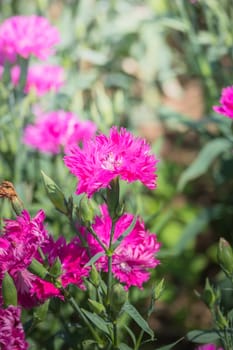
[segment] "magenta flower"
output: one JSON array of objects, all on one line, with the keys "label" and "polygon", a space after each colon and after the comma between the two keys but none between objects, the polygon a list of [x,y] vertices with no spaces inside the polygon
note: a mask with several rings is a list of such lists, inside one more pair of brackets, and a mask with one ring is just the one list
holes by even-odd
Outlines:
[{"label": "magenta flower", "polygon": [[[112,267],[113,275],[128,288],[131,286],[137,286],[138,288],[142,288],[142,284],[148,280],[150,276],[148,269],[155,268],[160,262],[154,257],[160,248],[160,243],[158,243],[156,235],[145,229],[144,222],[138,218],[133,229],[121,242],[114,252],[112,259]],[[96,217],[93,226],[93,228],[100,240],[107,246],[109,246],[111,227],[112,221],[105,205],[101,206],[101,217]],[[117,222],[115,228],[113,244],[120,236],[130,225],[133,219],[133,215],[125,213]],[[87,241],[92,256],[104,250],[103,249],[91,234],[83,231],[84,236]],[[96,265],[99,270],[108,271],[107,257],[103,256],[98,259]]]},{"label": "magenta flower", "polygon": [[223,348],[217,348],[217,346],[213,344],[206,344],[204,345],[199,346],[195,349],[198,350],[223,350]]},{"label": "magenta flower", "polygon": [[68,112],[61,110],[45,113],[37,112],[36,120],[34,125],[28,125],[24,131],[23,142],[28,145],[39,150],[41,152],[45,153],[56,154],[60,152],[60,149],[64,147],[66,151],[70,146],[75,145],[80,142],[90,139],[95,134],[96,130],[96,126],[93,122],[89,121],[80,121],[76,115],[70,112]]},{"label": "magenta flower", "polygon": [[68,155],[63,158],[66,165],[74,175],[78,177],[79,181],[76,194],[86,193],[90,198],[99,189],[108,187],[111,181],[118,176],[123,180],[130,182],[138,180],[150,189],[156,188],[156,177],[155,173],[157,160],[151,153],[150,147],[144,139],[138,138],[122,127],[119,132],[116,127],[112,127],[110,131],[110,136],[108,137],[102,134],[98,135],[95,139],[85,143],[83,148],[77,147],[70,148]]},{"label": "magenta flower", "polygon": [[213,106],[213,110],[218,113],[226,116],[229,118],[233,118],[233,86],[228,86],[230,87],[223,88],[222,91],[220,101],[221,106]]},{"label": "magenta flower", "polygon": [[0,349],[3,350],[24,350],[28,349],[28,344],[25,340],[25,336],[24,332],[23,327],[20,320],[21,312],[21,308],[13,306],[9,306],[8,308],[4,309],[0,309]]},{"label": "magenta flower", "polygon": [[61,237],[55,242],[51,242],[46,248],[44,252],[48,254],[48,260],[51,266],[52,266],[56,259],[59,258],[61,265],[61,274],[59,279],[63,287],[66,288],[70,284],[74,284],[79,288],[84,289],[83,278],[89,276],[90,267],[85,267],[85,265],[89,260],[86,250],[81,246],[80,242],[77,237],[73,239],[70,243],[66,243],[65,238]]},{"label": "magenta flower", "polygon": [[53,53],[53,48],[60,40],[59,32],[55,27],[51,26],[47,19],[43,17],[34,15],[30,16],[14,16],[7,19],[0,25],[0,44],[1,60],[2,64],[6,60],[11,62],[15,62],[18,55],[26,59],[31,55],[43,60]]},{"label": "magenta flower", "polygon": [[[24,90],[25,93],[29,93],[32,90],[34,90],[37,96],[42,96],[48,92],[51,91],[57,92],[64,83],[64,72],[63,68],[59,66],[45,65],[44,66],[40,65],[34,65],[36,66],[29,67]],[[18,85],[20,77],[20,66],[14,66],[11,70],[11,79],[14,86]]]},{"label": "magenta flower", "polygon": [[37,252],[39,247],[43,249],[45,245],[49,240],[48,234],[44,227],[43,221],[46,218],[44,213],[41,209],[34,218],[30,218],[28,211],[24,210],[21,215],[16,218],[16,220],[5,220],[4,232],[0,239],[0,276],[7,272],[10,274],[14,281],[17,289],[19,303],[25,307],[30,307],[39,303],[40,301],[36,299],[34,295],[32,295],[31,291],[33,283],[39,278],[27,270],[33,259],[37,257]]}]

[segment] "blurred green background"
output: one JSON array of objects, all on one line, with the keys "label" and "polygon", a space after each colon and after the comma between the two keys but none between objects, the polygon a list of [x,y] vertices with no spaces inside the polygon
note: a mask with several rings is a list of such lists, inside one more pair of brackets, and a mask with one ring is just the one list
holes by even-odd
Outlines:
[{"label": "blurred green background", "polygon": [[[158,188],[151,193],[139,186],[125,186],[122,191],[127,201],[127,209],[132,212],[139,212],[152,232],[156,232],[162,244],[160,256],[161,264],[153,274],[153,282],[164,277],[166,288],[150,320],[151,325],[155,331],[157,341],[151,347],[145,344],[145,349],[154,349],[158,346],[170,343],[185,335],[190,329],[211,327],[212,322],[210,313],[204,303],[196,296],[195,291],[202,291],[207,276],[215,283],[224,283],[216,261],[216,249],[218,240],[222,236],[232,243],[233,235],[233,181],[232,136],[230,119],[216,114],[212,111],[212,106],[217,104],[223,87],[232,85],[233,57],[233,4],[231,0],[201,0],[197,1],[179,0],[61,0],[47,1],[0,0],[0,12],[1,20],[16,14],[36,14],[46,16],[60,31],[62,40],[50,62],[62,65],[66,72],[66,83],[59,93],[46,95],[37,102],[28,95],[20,105],[13,101],[11,111],[6,110],[10,99],[6,88],[1,81],[0,132],[0,178],[13,181],[27,208],[33,213],[42,207],[46,210],[49,228],[55,236],[60,233],[70,236],[70,229],[66,221],[58,216],[45,195],[39,169],[44,171],[57,182],[67,195],[74,193],[75,181],[64,167],[61,156],[49,156],[41,155],[23,145],[18,146],[24,121],[34,120],[30,107],[36,102],[46,110],[61,109],[73,111],[83,119],[90,119],[97,123],[98,129],[106,133],[112,125],[124,126],[148,140],[160,160],[158,168]],[[59,319],[51,313],[47,322],[43,323],[31,336],[31,349],[73,349],[66,336],[73,332],[64,321],[69,309],[65,309]],[[150,289],[149,283],[143,291],[131,290],[132,298],[143,314]],[[0,204],[1,216],[6,217],[11,215],[7,202]],[[173,349],[192,349],[192,345],[184,340]],[[231,309],[229,294],[222,302],[227,309]],[[80,299],[84,298],[81,292]]]}]

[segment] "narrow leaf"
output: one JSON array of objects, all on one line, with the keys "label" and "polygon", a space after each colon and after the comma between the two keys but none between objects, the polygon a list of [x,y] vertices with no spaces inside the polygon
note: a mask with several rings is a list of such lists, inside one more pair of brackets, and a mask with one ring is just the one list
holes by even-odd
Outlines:
[{"label": "narrow leaf", "polygon": [[124,343],[120,343],[119,348],[119,350],[134,350],[126,344]]},{"label": "narrow leaf", "polygon": [[137,216],[135,216],[130,225],[118,238],[114,243],[112,246],[113,250],[114,250],[119,246],[122,241],[134,228],[137,220]]},{"label": "narrow leaf", "polygon": [[107,324],[103,319],[97,315],[86,310],[82,308],[83,309],[81,309],[85,316],[99,329],[108,335],[110,335],[110,332]]},{"label": "narrow leaf", "polygon": [[217,217],[220,211],[220,207],[216,205],[212,208],[205,208],[199,213],[197,217],[186,226],[178,242],[174,248],[174,252],[175,254],[179,254],[186,248],[189,243],[189,242],[193,241],[196,236],[204,229],[211,219]]},{"label": "narrow leaf", "polygon": [[194,330],[189,332],[188,332],[187,336],[186,334],[187,339],[193,342],[197,343],[201,343],[205,344],[206,343],[210,343],[214,342],[220,338],[220,333],[214,330],[204,330],[206,331],[200,330]]},{"label": "narrow leaf", "polygon": [[170,344],[157,348],[155,349],[158,350],[168,350],[173,349],[173,347],[184,339],[183,337],[174,342]]},{"label": "narrow leaf", "polygon": [[178,185],[178,190],[182,190],[189,181],[195,179],[200,176],[204,174],[208,169],[211,164],[217,156],[229,149],[231,146],[232,148],[232,143],[224,138],[217,138],[212,141],[208,142],[202,149],[195,160],[193,162],[183,173],[180,178]]},{"label": "narrow leaf", "polygon": [[96,254],[95,254],[84,267],[87,267],[93,265],[100,257],[105,255],[105,252],[100,252]]},{"label": "narrow leaf", "polygon": [[152,330],[149,326],[147,322],[140,314],[134,306],[128,302],[126,302],[123,307],[122,310],[128,314],[139,326],[142,330],[143,330],[153,338],[154,334]]}]

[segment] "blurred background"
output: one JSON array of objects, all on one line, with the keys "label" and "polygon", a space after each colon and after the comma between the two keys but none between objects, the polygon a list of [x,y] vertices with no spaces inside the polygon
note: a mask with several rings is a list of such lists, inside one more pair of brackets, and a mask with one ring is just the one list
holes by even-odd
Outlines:
[{"label": "blurred background", "polygon": [[[222,88],[232,84],[233,60],[233,4],[231,0],[146,0],[142,1],[136,0],[1,0],[0,5],[1,20],[16,14],[36,14],[44,16],[61,32],[61,42],[50,62],[64,66],[66,74],[66,83],[59,93],[42,97],[39,102],[44,109],[63,109],[75,112],[82,118],[93,120],[101,131],[106,133],[112,125],[124,126],[148,140],[160,160],[158,168],[158,187],[153,193],[136,186],[133,193],[129,186],[122,191],[128,202],[128,211],[140,212],[149,230],[156,233],[162,245],[160,256],[161,264],[153,274],[153,282],[165,277],[165,289],[150,319],[150,325],[155,331],[157,341],[151,345],[145,345],[144,349],[152,349],[175,341],[193,329],[207,329],[212,327],[211,313],[197,294],[202,292],[207,277],[215,284],[220,286],[227,282],[219,271],[216,256],[217,241],[222,236],[232,243],[233,225],[233,164],[231,143],[232,136],[230,119],[213,112],[212,106],[218,104]],[[0,177],[14,181],[18,191],[32,212],[43,206],[47,212],[49,229],[55,233],[70,234],[67,222],[56,222],[57,214],[45,197],[37,165],[58,182],[67,194],[74,192],[75,180],[66,181],[68,175],[59,158],[36,154],[21,144],[21,152],[13,173],[8,163],[6,155],[9,151],[3,140],[3,134],[8,132],[2,120]],[[43,325],[31,336],[32,349],[71,349],[64,340],[56,327],[57,320],[48,332],[48,326]],[[143,291],[131,290],[132,297],[143,315],[151,288],[149,283]],[[230,309],[232,305],[232,292],[224,295],[223,307]],[[195,346],[183,339],[174,349],[191,349]],[[34,155],[39,163],[25,166],[26,160]],[[1,205],[2,216],[6,216],[8,212],[7,203]]]}]

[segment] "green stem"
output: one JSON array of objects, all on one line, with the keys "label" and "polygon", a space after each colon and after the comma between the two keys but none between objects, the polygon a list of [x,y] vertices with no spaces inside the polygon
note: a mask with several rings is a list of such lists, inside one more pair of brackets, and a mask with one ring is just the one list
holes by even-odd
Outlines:
[{"label": "green stem", "polygon": [[134,350],[138,350],[141,344],[142,339],[144,332],[145,331],[141,330],[139,336],[135,345]]},{"label": "green stem", "polygon": [[102,342],[101,338],[99,336],[96,332],[95,330],[89,322],[82,312],[80,308],[73,297],[72,296],[68,296],[68,300],[69,302],[73,308],[78,314],[82,320],[89,330],[93,337],[97,342],[99,344],[103,343]]},{"label": "green stem", "polygon": [[114,349],[118,349],[118,331],[117,327],[117,323],[116,319],[113,323],[113,343]]},{"label": "green stem", "polygon": [[109,307],[110,303],[110,299],[112,286],[112,255],[113,253],[111,251],[112,247],[112,243],[114,235],[115,227],[116,222],[112,220],[112,224],[111,228],[110,239],[108,253],[108,271],[107,288],[107,304]]},{"label": "green stem", "polygon": [[92,235],[100,245],[103,249],[105,252],[106,254],[108,250],[108,249],[105,245],[99,238],[95,231],[93,229],[91,225],[89,228],[88,228],[90,232]]}]

